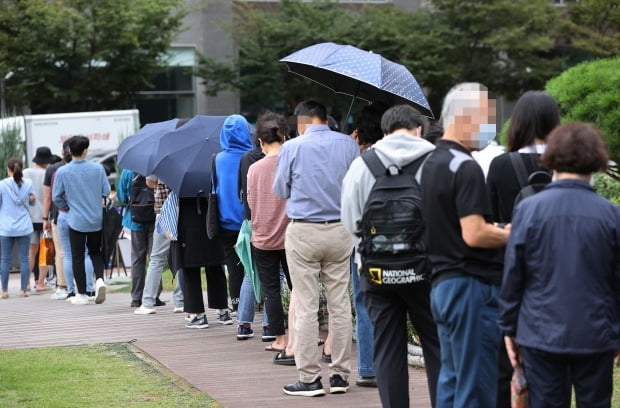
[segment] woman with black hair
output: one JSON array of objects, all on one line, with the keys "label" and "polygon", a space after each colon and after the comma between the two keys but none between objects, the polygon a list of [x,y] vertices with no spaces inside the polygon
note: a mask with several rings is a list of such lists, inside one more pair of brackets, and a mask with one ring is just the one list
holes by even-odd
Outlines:
[{"label": "woman with black hair", "polygon": [[8,288],[9,270],[14,243],[18,245],[21,279],[21,286],[20,297],[28,297],[29,263],[29,256],[28,252],[31,234],[33,229],[28,207],[34,205],[36,199],[33,190],[32,182],[28,179],[24,179],[22,171],[23,165],[21,159],[13,157],[8,159],[7,170],[9,176],[0,182],[0,245],[2,249],[0,261],[0,270],[2,289],[1,297],[5,299],[9,297]]}]

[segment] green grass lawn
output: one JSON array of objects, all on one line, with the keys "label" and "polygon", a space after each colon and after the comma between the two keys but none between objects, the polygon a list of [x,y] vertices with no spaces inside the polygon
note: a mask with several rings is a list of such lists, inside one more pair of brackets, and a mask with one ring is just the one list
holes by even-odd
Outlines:
[{"label": "green grass lawn", "polygon": [[5,407],[203,407],[220,408],[219,404],[155,362],[152,364],[140,358],[127,343],[73,347],[62,347],[15,350],[0,350],[0,406]]}]

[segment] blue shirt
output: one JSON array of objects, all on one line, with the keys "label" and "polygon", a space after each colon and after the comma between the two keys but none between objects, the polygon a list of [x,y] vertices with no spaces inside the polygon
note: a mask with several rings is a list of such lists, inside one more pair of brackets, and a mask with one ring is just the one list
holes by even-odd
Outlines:
[{"label": "blue shirt", "polygon": [[499,299],[500,312],[499,326],[506,333],[516,337],[516,342],[520,345],[554,353],[596,353],[620,349],[620,208],[596,194],[587,182],[578,180],[560,180],[552,183],[542,191],[518,204],[512,219],[512,228],[506,251],[503,282]]},{"label": "blue shirt", "polygon": [[102,199],[110,194],[110,186],[103,168],[100,164],[84,160],[73,160],[67,165],[60,167],[56,173],[52,193],[52,197],[54,202],[60,210],[69,211],[67,220],[70,228],[82,232],[94,232],[102,229],[103,212],[102,207]]},{"label": "blue shirt", "polygon": [[32,182],[28,179],[22,179],[22,183],[21,187],[17,185],[12,177],[4,179],[0,183],[0,236],[13,237],[17,237],[27,235],[33,232],[32,220],[28,211],[28,206],[33,205],[29,203],[29,195],[33,193]]},{"label": "blue shirt", "polygon": [[282,199],[288,199],[286,207],[288,218],[316,222],[336,220],[340,218],[340,206],[342,181],[352,161],[359,156],[359,147],[351,137],[338,132],[331,131],[327,125],[310,125],[303,135],[285,143],[280,150],[278,158],[277,167],[273,188],[276,195]]},{"label": "blue shirt", "polygon": [[131,189],[131,185],[136,173],[130,170],[124,169],[121,174],[120,179],[117,184],[117,197],[119,202],[125,205],[125,209],[122,221],[122,225],[133,231],[141,231],[143,228],[143,224],[133,221],[129,204],[129,200]]}]

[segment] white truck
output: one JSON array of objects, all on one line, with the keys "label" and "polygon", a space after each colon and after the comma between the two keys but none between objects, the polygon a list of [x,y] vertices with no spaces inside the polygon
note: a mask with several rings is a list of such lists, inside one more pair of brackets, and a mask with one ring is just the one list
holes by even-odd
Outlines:
[{"label": "white truck", "polygon": [[65,140],[74,135],[83,135],[90,139],[89,152],[115,151],[123,139],[135,133],[139,128],[139,110],[132,110],[122,110],[70,113],[27,115],[7,118],[0,120],[0,130],[9,127],[19,127],[22,141],[25,141],[26,153],[26,162],[29,167],[37,148],[43,146],[49,147],[53,154],[61,155],[62,144]]}]

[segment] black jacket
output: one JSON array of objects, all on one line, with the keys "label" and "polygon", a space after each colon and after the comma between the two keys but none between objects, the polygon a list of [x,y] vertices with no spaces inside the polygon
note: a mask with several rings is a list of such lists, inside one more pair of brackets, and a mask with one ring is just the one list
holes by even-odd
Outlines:
[{"label": "black jacket", "polygon": [[251,217],[251,212],[247,202],[247,176],[249,168],[252,164],[261,159],[265,156],[260,147],[255,147],[254,149],[244,154],[241,159],[239,168],[238,179],[238,187],[239,197],[242,202],[244,206],[245,212],[244,218],[250,221]]}]

